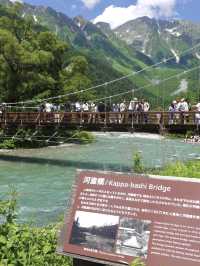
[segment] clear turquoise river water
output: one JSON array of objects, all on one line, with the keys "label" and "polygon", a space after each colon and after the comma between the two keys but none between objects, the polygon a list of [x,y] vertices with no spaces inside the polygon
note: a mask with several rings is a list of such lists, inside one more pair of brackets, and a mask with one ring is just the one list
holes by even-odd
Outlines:
[{"label": "clear turquoise river water", "polygon": [[63,217],[70,195],[71,189],[76,173],[76,169],[91,169],[102,170],[125,171],[130,171],[133,163],[132,157],[135,152],[140,152],[146,167],[159,167],[176,160],[200,159],[200,145],[196,145],[186,144],[179,140],[159,139],[157,136],[141,135],[142,136],[120,133],[97,134],[97,140],[94,144],[82,145],[63,146],[30,150],[0,151],[0,191],[1,199],[5,198],[9,190],[13,187],[16,189],[19,195],[18,206],[19,222],[25,222],[32,223],[36,225],[44,225],[58,221],[59,217]]}]

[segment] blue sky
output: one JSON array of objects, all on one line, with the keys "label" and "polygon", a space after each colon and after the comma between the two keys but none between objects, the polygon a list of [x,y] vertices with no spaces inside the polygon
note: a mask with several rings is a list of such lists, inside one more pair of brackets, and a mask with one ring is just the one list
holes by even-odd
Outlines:
[{"label": "blue sky", "polygon": [[73,17],[77,15],[81,15],[86,18],[91,20],[96,18],[96,21],[102,20],[109,23],[114,27],[115,27],[123,23],[127,20],[133,19],[139,16],[146,15],[150,17],[163,18],[172,18],[174,17],[183,19],[187,19],[200,22],[199,10],[200,10],[200,0],[24,0],[27,2],[36,5],[41,5],[50,6],[57,10],[62,12],[66,14],[71,17]]}]

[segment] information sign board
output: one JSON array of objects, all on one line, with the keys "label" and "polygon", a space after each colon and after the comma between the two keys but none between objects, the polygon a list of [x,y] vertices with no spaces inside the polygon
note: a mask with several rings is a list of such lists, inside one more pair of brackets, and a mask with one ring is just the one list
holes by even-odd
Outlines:
[{"label": "information sign board", "polygon": [[170,178],[132,175],[120,173],[105,172],[79,171],[74,193],[62,236],[62,247],[59,253],[68,254],[79,258],[94,259],[98,262],[106,263],[116,265],[126,265],[131,263],[135,258],[139,257],[145,262],[147,266],[200,266],[200,183],[196,180]]}]

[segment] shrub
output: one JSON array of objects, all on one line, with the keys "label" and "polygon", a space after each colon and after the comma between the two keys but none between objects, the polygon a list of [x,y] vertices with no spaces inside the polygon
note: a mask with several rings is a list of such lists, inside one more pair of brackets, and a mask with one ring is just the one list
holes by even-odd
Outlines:
[{"label": "shrub", "polygon": [[134,260],[130,265],[131,266],[145,266],[144,262],[142,262],[140,258],[138,258]]},{"label": "shrub", "polygon": [[72,139],[72,140],[76,140],[74,141],[82,144],[86,144],[91,143],[95,141],[95,138],[93,134],[89,132],[85,131],[77,131],[73,134]]},{"label": "shrub", "polygon": [[14,140],[12,139],[7,139],[9,140],[5,140],[1,143],[0,144],[0,149],[15,149],[16,148],[16,144]]},{"label": "shrub", "polygon": [[144,166],[143,165],[141,156],[139,152],[138,152],[134,154],[133,161],[134,165],[133,163],[133,168],[136,173],[143,173],[144,169]]},{"label": "shrub", "polygon": [[71,262],[70,258],[62,256],[56,254],[57,236],[58,226],[49,226],[45,228],[33,228],[27,225],[20,225],[16,223],[16,197],[13,193],[12,196],[9,200],[4,201],[0,201],[0,265],[11,265],[24,266],[22,265],[31,266],[50,266],[48,265],[57,266],[71,266]]},{"label": "shrub", "polygon": [[153,171],[156,174],[169,176],[186,177],[196,178],[200,178],[200,161],[178,162],[180,161],[170,164],[169,164],[162,169]]}]

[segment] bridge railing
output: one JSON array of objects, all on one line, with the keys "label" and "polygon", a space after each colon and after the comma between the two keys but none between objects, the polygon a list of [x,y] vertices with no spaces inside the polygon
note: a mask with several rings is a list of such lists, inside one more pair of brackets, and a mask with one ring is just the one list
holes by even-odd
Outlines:
[{"label": "bridge railing", "polygon": [[54,124],[58,123],[63,124],[74,124],[78,125],[89,124],[102,124],[106,125],[113,124],[121,124],[128,125],[143,124],[174,125],[185,125],[183,124],[193,125],[200,124],[200,112],[172,112],[153,111],[149,112],[101,112],[96,113],[92,112],[49,112],[51,113],[43,112],[7,112],[0,115],[0,124],[15,124],[19,125],[28,124]]}]

